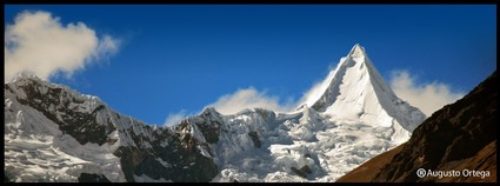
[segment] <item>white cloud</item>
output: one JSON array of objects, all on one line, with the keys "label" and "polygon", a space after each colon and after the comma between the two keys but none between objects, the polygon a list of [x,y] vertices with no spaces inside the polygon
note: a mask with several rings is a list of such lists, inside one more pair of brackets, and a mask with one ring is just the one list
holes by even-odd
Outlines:
[{"label": "white cloud", "polygon": [[276,96],[269,96],[264,92],[260,92],[252,87],[248,87],[250,88],[240,89],[233,93],[225,95],[219,98],[216,102],[208,105],[215,108],[219,112],[223,114],[234,114],[239,112],[245,109],[260,108],[271,110],[279,112],[284,112],[289,111],[294,108],[295,104],[290,101],[286,103],[282,104],[279,103],[279,98]]},{"label": "white cloud", "polygon": [[53,17],[49,12],[39,11],[34,12],[24,11],[16,16],[13,24],[7,25],[5,31],[5,41],[4,45],[5,61],[5,81],[9,80],[20,72],[31,72],[43,79],[47,79],[60,71],[68,77],[72,75],[74,71],[84,68],[86,64],[100,59],[116,52],[118,49],[119,42],[107,34],[99,38],[94,30],[88,27],[83,22],[71,23],[63,25],[58,17]]},{"label": "white cloud", "polygon": [[430,83],[422,84],[416,84],[416,77],[412,77],[407,71],[403,70],[397,70],[393,71],[390,83],[392,88],[398,97],[408,102],[409,104],[418,108],[428,116],[432,115],[432,113],[446,105],[451,103],[463,97],[465,93],[456,91],[451,90],[450,86],[446,84],[439,82],[435,81]]},{"label": "white cloud", "polygon": [[187,117],[188,117],[188,113],[187,115],[186,110],[182,110],[176,113],[170,113],[167,117],[164,123],[164,126],[167,126],[176,124],[181,121]]}]

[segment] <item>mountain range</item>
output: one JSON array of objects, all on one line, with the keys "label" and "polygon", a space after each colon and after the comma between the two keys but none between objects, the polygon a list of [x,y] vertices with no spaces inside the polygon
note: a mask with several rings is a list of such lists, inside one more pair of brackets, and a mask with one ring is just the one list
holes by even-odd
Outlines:
[{"label": "mountain range", "polygon": [[[422,112],[399,98],[385,82],[371,61],[363,47],[357,43],[345,57],[341,58],[336,68],[332,69],[319,86],[312,90],[296,110],[284,113],[258,108],[247,109],[235,114],[225,115],[210,107],[171,126],[161,126],[149,125],[137,119],[119,113],[97,97],[80,93],[65,86],[44,81],[33,75],[23,73],[4,85],[5,135],[5,176],[7,180],[17,182],[176,182],[261,182],[306,181],[319,182],[334,181],[370,159],[385,152],[400,149],[399,145],[406,142],[405,148],[412,148],[408,141],[412,135],[420,136],[422,132],[419,125],[427,118]],[[401,154],[400,165],[407,161]],[[385,180],[384,176],[378,176],[379,180]],[[416,128],[419,133],[413,133]]]}]

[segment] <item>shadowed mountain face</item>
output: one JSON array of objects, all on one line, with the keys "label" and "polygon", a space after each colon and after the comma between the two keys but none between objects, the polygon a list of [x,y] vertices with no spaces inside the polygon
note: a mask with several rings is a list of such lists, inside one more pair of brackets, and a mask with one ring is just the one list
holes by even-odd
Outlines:
[{"label": "shadowed mountain face", "polygon": [[[497,109],[497,92],[495,86],[497,82],[497,75],[496,70],[492,75],[480,84],[461,100],[446,106],[436,112],[416,129],[409,141],[392,150],[375,157],[339,179],[338,182],[496,182],[496,133],[498,120]],[[422,174],[417,175],[417,169]]]}]

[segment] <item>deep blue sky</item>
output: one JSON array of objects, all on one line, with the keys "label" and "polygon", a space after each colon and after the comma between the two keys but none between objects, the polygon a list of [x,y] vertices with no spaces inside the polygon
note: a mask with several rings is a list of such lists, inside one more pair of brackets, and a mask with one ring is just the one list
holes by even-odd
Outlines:
[{"label": "deep blue sky", "polygon": [[392,70],[405,69],[419,77],[419,82],[439,81],[449,84],[455,90],[467,92],[496,69],[496,7],[492,5],[411,5],[398,6],[380,5],[363,6],[355,5],[213,5],[206,6],[196,5],[136,5],[62,6],[58,5],[42,6],[5,6],[5,21],[11,24],[16,14],[24,10],[41,10],[50,12],[64,23],[81,21],[100,34],[109,34],[123,41],[118,53],[104,63],[93,63],[77,73],[70,79],[55,77],[53,81],[65,84],[82,92],[98,96],[116,110],[150,123],[162,124],[168,114],[180,111],[196,112],[223,95],[252,86],[259,90],[266,90],[268,94],[284,98],[298,99],[313,84],[326,76],[329,66],[333,66],[358,42],[365,47],[374,64],[388,82]]}]

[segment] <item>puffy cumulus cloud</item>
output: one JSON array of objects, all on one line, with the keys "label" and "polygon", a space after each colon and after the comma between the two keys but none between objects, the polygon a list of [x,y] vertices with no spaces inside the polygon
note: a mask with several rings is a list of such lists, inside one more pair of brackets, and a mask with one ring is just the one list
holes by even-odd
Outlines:
[{"label": "puffy cumulus cloud", "polygon": [[209,105],[210,107],[214,107],[217,111],[223,114],[234,114],[239,112],[245,109],[260,108],[271,110],[279,112],[284,112],[289,111],[295,107],[295,103],[288,101],[287,103],[281,104],[279,102],[279,98],[276,96],[271,96],[266,94],[266,92],[260,92],[252,87],[248,87],[250,88],[240,89],[231,94],[228,94],[221,97],[214,103]]},{"label": "puffy cumulus cloud", "polygon": [[18,14],[15,18],[14,23],[6,25],[4,49],[5,57],[5,81],[9,80],[20,72],[31,72],[43,79],[47,79],[56,73],[61,72],[69,78],[74,71],[84,68],[86,64],[93,61],[97,61],[101,58],[114,53],[118,50],[119,44],[118,40],[108,35],[105,35],[99,38],[94,30],[88,27],[83,22],[71,23],[63,25],[58,17],[53,17],[49,12],[39,11],[33,12],[25,11]]},{"label": "puffy cumulus cloud", "polygon": [[428,116],[432,115],[432,113],[438,110],[444,106],[453,102],[463,97],[465,93],[451,90],[450,86],[444,83],[434,81],[430,83],[424,84],[420,84],[416,83],[416,77],[413,76],[405,70],[396,70],[392,72],[390,83],[393,90],[397,96],[406,101],[411,105],[419,108],[422,112]]},{"label": "puffy cumulus cloud", "polygon": [[176,113],[170,113],[167,117],[164,123],[164,126],[168,126],[177,124],[179,122],[188,117],[186,110],[182,110]]}]

